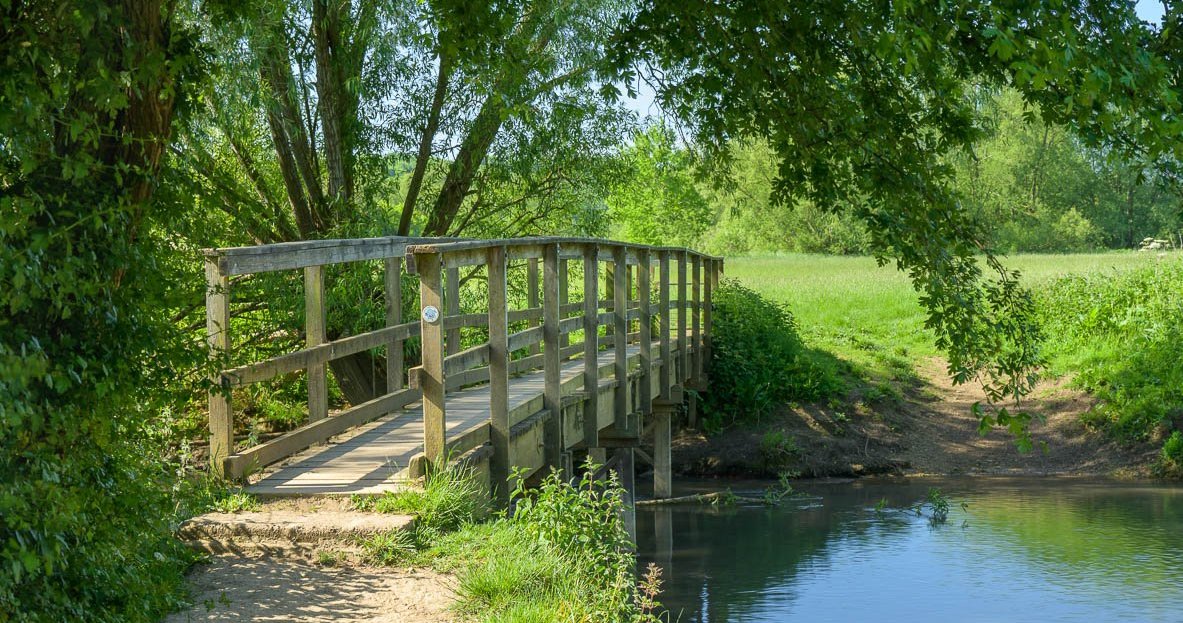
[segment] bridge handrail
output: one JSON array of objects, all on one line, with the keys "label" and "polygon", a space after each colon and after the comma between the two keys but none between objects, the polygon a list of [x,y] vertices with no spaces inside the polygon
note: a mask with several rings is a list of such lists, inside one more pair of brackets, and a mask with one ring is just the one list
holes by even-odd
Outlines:
[{"label": "bridge handrail", "polygon": [[[403,343],[419,334],[419,322],[402,323],[402,264],[408,244],[441,240],[437,238],[391,236],[370,238],[313,240],[243,247],[204,249],[206,284],[207,342],[215,362],[230,360],[231,276],[303,269],[305,286],[306,348],[262,361],[218,371],[212,378],[209,394],[210,466],[215,474],[241,479],[248,471],[275,461],[356,425],[417,400],[417,392],[403,388]],[[308,423],[269,442],[238,452],[234,451],[232,388],[263,381],[303,369],[308,373]],[[332,341],[327,340],[324,292],[324,266],[374,260],[383,260],[386,313],[386,327]],[[388,354],[387,394],[328,417],[326,363],[379,346],[385,346]]]},{"label": "bridge handrail", "polygon": [[[633,401],[643,413],[650,409],[650,376],[658,363],[663,397],[667,398],[672,374],[676,382],[700,377],[709,344],[711,299],[724,259],[681,247],[662,247],[588,238],[550,237],[480,240],[448,238],[384,237],[363,239],[324,240],[205,250],[207,285],[207,325],[211,353],[223,359],[229,355],[230,276],[304,269],[307,341],[304,349],[217,372],[210,393],[211,462],[215,472],[234,478],[422,398],[424,405],[424,447],[427,460],[439,460],[447,451],[476,444],[471,430],[461,441],[445,439],[445,394],[475,383],[491,384],[489,439],[494,449],[494,473],[508,469],[507,438],[515,421],[534,416],[545,428],[547,463],[555,464],[567,447],[561,437],[562,391],[558,381],[561,362],[582,354],[584,387],[600,387],[599,348],[613,348],[614,398],[619,418],[629,415]],[[308,371],[308,423],[269,442],[235,453],[230,389],[302,370]],[[331,341],[327,339],[324,265],[383,260],[387,326]],[[326,364],[334,360],[385,345],[388,353],[386,395],[328,416]],[[545,372],[544,413],[508,414],[507,376],[539,368]],[[488,304],[485,313],[460,313],[460,267],[488,273]],[[420,275],[420,319],[403,323],[401,282],[405,258],[407,273]],[[527,269],[526,307],[509,310],[506,279],[511,260]],[[631,342],[640,353],[640,399],[630,401],[627,350]],[[418,337],[423,341],[423,364],[403,375],[403,342]],[[583,300],[569,303],[568,265],[573,260],[584,265]],[[461,328],[488,327],[490,339],[461,351]],[[595,444],[598,433],[593,418],[585,418],[583,441]],[[595,412],[598,391],[584,391],[584,408]],[[603,299],[598,284],[600,263],[607,264]],[[437,307],[438,319],[429,323],[421,313],[429,306]],[[657,330],[661,358],[653,358],[653,331]],[[571,345],[572,333],[597,336]],[[658,276],[657,301],[650,281]],[[671,262],[678,267],[677,282],[672,279]],[[510,324],[527,326],[510,334]]]}]

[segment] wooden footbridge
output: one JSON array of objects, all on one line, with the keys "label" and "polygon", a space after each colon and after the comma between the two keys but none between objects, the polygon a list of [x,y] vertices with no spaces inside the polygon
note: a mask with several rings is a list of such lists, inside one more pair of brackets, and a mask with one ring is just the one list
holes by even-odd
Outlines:
[{"label": "wooden footbridge", "polygon": [[[206,251],[208,340],[216,362],[231,361],[232,277],[276,271],[304,271],[306,348],[219,371],[209,395],[212,471],[227,478],[249,482],[252,491],[264,494],[348,494],[386,491],[444,461],[464,461],[489,477],[490,487],[504,499],[511,470],[572,469],[576,452],[613,465],[632,492],[634,455],[647,431],[653,430],[655,496],[669,496],[671,415],[683,402],[683,388],[703,389],[711,341],[711,298],[724,264],[722,259],[681,248],[654,247],[583,238],[539,238],[488,240],[390,237],[289,243]],[[354,335],[327,340],[325,267],[356,262],[380,263],[384,274],[385,326]],[[295,382],[301,372],[307,373],[307,423],[257,446],[235,437],[233,397],[236,387],[280,378]],[[367,351],[386,354],[386,395],[330,413],[327,368],[331,361]],[[403,281],[418,276],[418,304],[404,306]],[[418,318],[404,322],[404,311],[418,308]],[[692,423],[695,392],[686,393]],[[407,368],[408,354],[418,354],[418,365]]]}]

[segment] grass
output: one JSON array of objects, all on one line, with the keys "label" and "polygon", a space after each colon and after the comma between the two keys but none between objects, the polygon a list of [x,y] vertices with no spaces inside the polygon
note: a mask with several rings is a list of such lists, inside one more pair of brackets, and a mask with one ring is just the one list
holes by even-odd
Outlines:
[{"label": "grass", "polygon": [[1122,439],[1163,444],[1161,463],[1164,472],[1176,473],[1183,444],[1171,441],[1183,426],[1183,351],[1178,347],[1183,336],[1183,262],[1176,256],[1127,271],[1074,276],[1057,280],[1039,291],[1041,320],[1049,337],[1047,348],[1053,371],[1073,374],[1075,383],[1098,398],[1098,403],[1085,417],[1085,422]]},{"label": "grass", "polygon": [[[806,346],[827,352],[851,364],[858,376],[872,383],[886,381],[904,382],[914,378],[917,363],[926,358],[939,355],[931,335],[924,327],[925,315],[906,276],[891,265],[880,268],[870,257],[789,254],[763,257],[727,258],[726,275],[771,299],[787,304],[793,313]],[[1022,272],[1024,283],[1036,289],[1064,275],[1088,273],[1119,273],[1158,262],[1156,254],[1133,252],[1108,252],[1085,254],[1025,254],[1008,257],[1005,264]]]},{"label": "grass", "polygon": [[414,514],[416,519],[414,531],[371,536],[359,543],[368,563],[376,565],[425,565],[457,576],[458,609],[469,619],[491,623],[570,621],[574,622],[625,621],[646,623],[656,620],[651,613],[654,595],[643,588],[639,594],[634,585],[631,549],[621,516],[623,502],[617,481],[593,481],[587,477],[573,485],[551,474],[535,489],[515,489],[516,511],[512,517],[488,513],[488,499],[480,480],[470,471],[453,467],[427,478],[422,489],[352,499],[355,508],[366,511]]}]

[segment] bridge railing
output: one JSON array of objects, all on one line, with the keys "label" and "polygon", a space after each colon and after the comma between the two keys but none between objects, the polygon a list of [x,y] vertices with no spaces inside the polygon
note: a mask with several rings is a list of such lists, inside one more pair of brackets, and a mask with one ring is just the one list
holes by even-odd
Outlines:
[{"label": "bridge railing", "polygon": [[[655,370],[658,397],[669,400],[673,386],[701,377],[709,346],[712,294],[722,270],[722,259],[682,248],[648,246],[582,238],[534,238],[417,243],[407,247],[408,269],[420,278],[422,365],[411,371],[411,385],[422,390],[425,458],[432,463],[490,442],[490,481],[506,482],[511,468],[522,464],[512,456],[514,431],[533,423],[541,424],[542,465],[560,466],[573,440],[566,438],[572,427],[563,420],[564,408],[575,402],[582,404],[581,441],[585,447],[599,447],[600,347],[612,348],[612,408],[618,432],[630,429],[634,416],[651,413]],[[489,382],[488,424],[450,442],[447,438],[447,393],[474,382]],[[487,285],[486,314],[460,314],[457,306],[460,269],[484,272]],[[511,410],[510,375],[538,367],[545,373],[541,409],[530,400]],[[526,263],[527,307],[514,310],[509,303],[509,267],[514,261]],[[582,392],[565,391],[561,379],[564,362],[582,354]],[[488,328],[488,339],[461,351],[456,326],[482,326]],[[582,264],[582,295],[578,302],[570,302],[570,262]],[[635,346],[636,378],[630,378],[629,345]],[[527,328],[510,333],[511,323],[527,320]],[[600,288],[601,264],[605,266],[603,297]],[[576,343],[573,334],[583,334]]]},{"label": "bridge railing", "polygon": [[[434,238],[387,237],[379,238],[309,241],[205,250],[207,336],[212,355],[219,363],[231,360],[231,277],[301,269],[304,274],[305,306],[305,349],[216,372],[209,393],[209,419],[211,470],[228,478],[241,478],[250,471],[282,459],[302,449],[420,399],[403,381],[403,342],[419,335],[419,321],[402,321],[402,293],[403,261],[408,244],[438,240]],[[235,451],[233,389],[300,371],[307,372],[308,406],[307,423],[275,439]],[[325,266],[375,260],[384,262],[385,327],[329,342],[326,329]],[[388,357],[386,394],[328,417],[327,363],[377,347],[385,347]]]},{"label": "bridge railing", "polygon": [[[243,274],[303,270],[305,289],[305,347],[294,352],[218,371],[209,394],[210,453],[213,472],[235,479],[373,419],[423,399],[425,459],[429,462],[491,442],[490,477],[506,477],[512,464],[510,437],[527,425],[540,424],[544,464],[559,465],[571,441],[562,409],[581,402],[583,413],[597,414],[601,384],[600,348],[612,348],[612,408],[620,428],[627,428],[630,415],[650,412],[652,393],[669,400],[672,387],[702,376],[703,362],[709,357],[712,293],[722,269],[722,259],[681,248],[646,246],[583,238],[539,238],[496,240],[390,237],[316,241],[206,250],[207,326],[210,351],[218,361],[230,361],[231,278]],[[308,422],[263,444],[235,450],[232,389],[302,371],[308,375]],[[386,318],[381,328],[329,341],[326,329],[325,266],[382,260]],[[326,367],[333,360],[384,346],[387,356],[387,394],[329,415]],[[488,382],[490,422],[449,441],[446,437],[447,393]],[[541,409],[532,400],[516,413],[509,413],[508,376],[539,369],[545,373]],[[462,270],[486,280],[487,294],[479,313],[461,313]],[[420,319],[402,318],[404,258],[406,273],[418,273]],[[560,383],[561,366],[582,355],[582,378],[584,391],[574,393]],[[421,337],[421,362],[404,382],[403,342]],[[598,445],[597,416],[583,418],[580,440],[589,448]],[[509,297],[509,272],[525,270],[525,296]],[[488,336],[474,345],[462,345],[462,330],[485,332]],[[629,344],[639,367],[629,394]],[[572,262],[582,266],[582,288],[570,278]],[[572,302],[572,282],[583,296]]]}]

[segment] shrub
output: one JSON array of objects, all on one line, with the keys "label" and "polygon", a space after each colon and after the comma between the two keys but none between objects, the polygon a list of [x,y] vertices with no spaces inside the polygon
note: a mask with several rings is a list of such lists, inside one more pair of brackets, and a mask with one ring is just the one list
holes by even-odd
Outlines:
[{"label": "shrub", "polygon": [[842,392],[842,384],[833,370],[821,364],[813,353],[804,346],[798,333],[793,316],[786,306],[770,300],[732,280],[724,279],[713,294],[712,358],[710,363],[711,391],[705,395],[704,426],[709,430],[718,430],[740,421],[758,421],[789,400],[817,400]]},{"label": "shrub", "polygon": [[799,452],[799,448],[794,437],[778,430],[765,432],[760,441],[760,455],[766,469],[776,471],[789,465]]},{"label": "shrub", "polygon": [[576,580],[598,589],[595,600],[585,605],[599,615],[593,620],[614,620],[632,605],[632,542],[622,521],[624,492],[616,478],[615,472],[609,472],[608,480],[595,480],[592,475],[597,467],[589,462],[578,484],[568,483],[556,470],[547,475],[536,490],[527,491],[519,478],[513,496],[517,503],[513,521],[538,543],[566,559]]},{"label": "shrub", "polygon": [[168,474],[155,459],[156,449],[145,441],[145,423],[160,405],[152,390],[161,376],[185,369],[167,312],[187,288],[164,277],[179,252],[175,239],[166,239],[156,227],[177,215],[170,207],[150,200],[174,111],[182,117],[205,58],[182,11],[148,3],[41,2],[8,4],[0,14],[0,29],[7,43],[0,52],[0,238],[0,482],[0,621],[156,621],[175,604],[187,555],[172,535]]},{"label": "shrub", "polygon": [[1162,450],[1162,460],[1177,469],[1183,467],[1183,433],[1175,430],[1164,443]]}]

